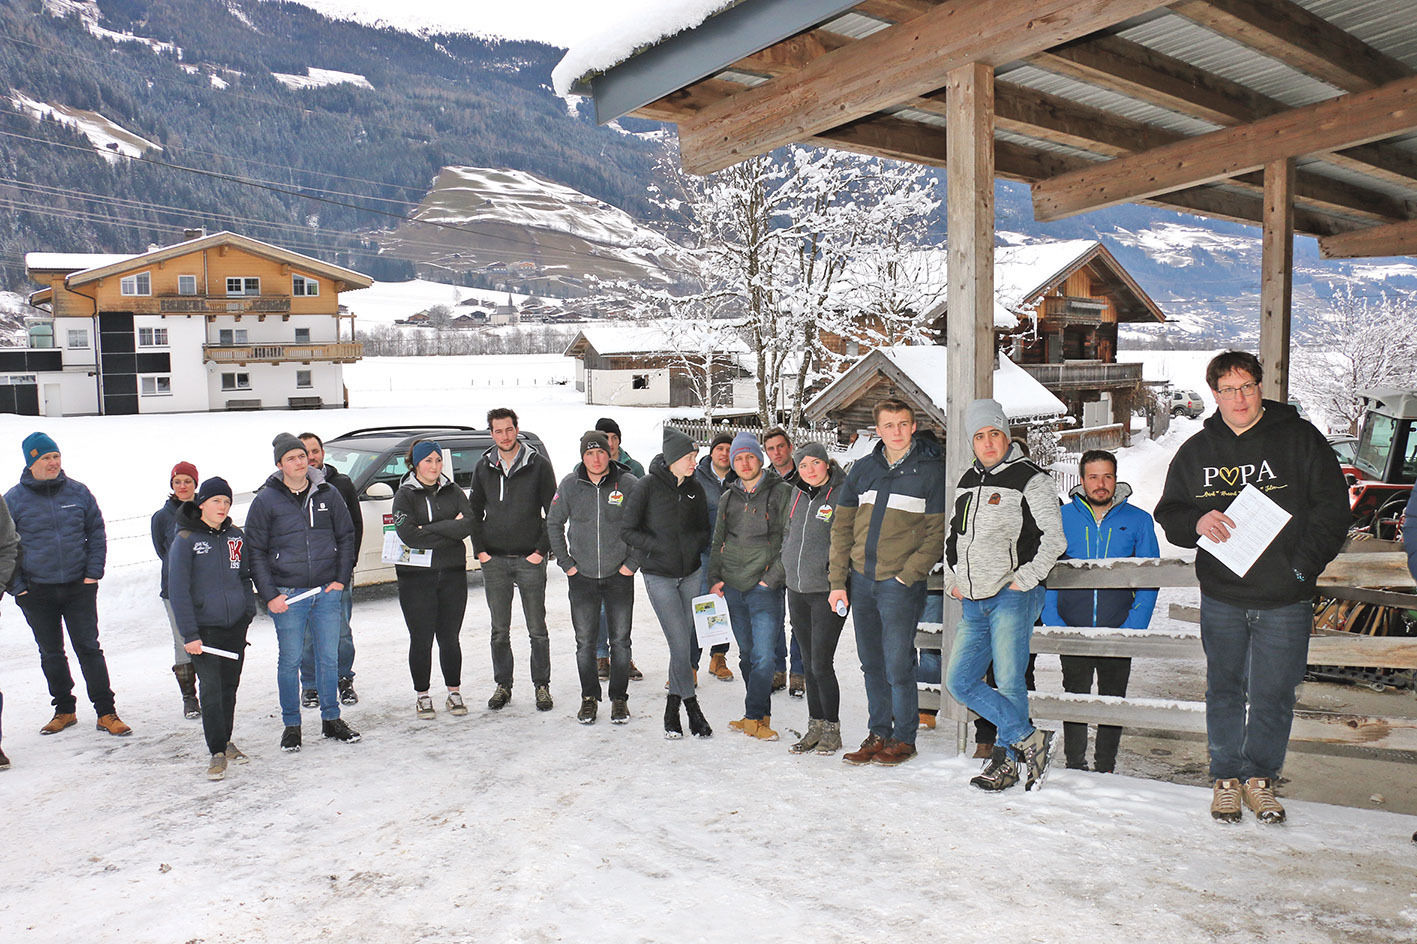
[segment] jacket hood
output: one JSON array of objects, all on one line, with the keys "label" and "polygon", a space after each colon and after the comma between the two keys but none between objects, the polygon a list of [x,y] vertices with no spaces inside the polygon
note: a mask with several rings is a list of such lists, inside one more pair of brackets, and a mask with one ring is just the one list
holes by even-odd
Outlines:
[{"label": "jacket hood", "polygon": [[[1266,434],[1274,428],[1297,422],[1307,422],[1300,417],[1297,410],[1291,405],[1268,399],[1262,399],[1262,414],[1255,424],[1244,431],[1243,435]],[[1218,408],[1203,421],[1203,427],[1212,432],[1238,438],[1236,433],[1227,425]]]},{"label": "jacket hood", "polygon": [[822,489],[839,487],[845,480],[846,473],[836,461],[832,458],[829,462],[828,478],[821,486],[810,486],[799,475],[789,484],[813,498]]},{"label": "jacket hood", "polygon": [[[943,458],[943,454],[937,440],[932,436],[922,436],[918,434],[913,437],[911,451],[908,455],[920,455],[931,458]],[[882,463],[889,466],[889,462],[886,458],[884,441],[879,441],[872,451],[872,455],[879,457]]]},{"label": "jacket hood", "polygon": [[[654,455],[646,470],[647,475],[657,476],[672,488],[680,487],[675,475],[670,471],[662,453]],[[694,476],[688,476],[685,481],[691,480]]]},{"label": "jacket hood", "polygon": [[[529,441],[519,440],[519,449],[516,460],[509,470],[508,475],[514,474],[531,463],[534,457],[540,454]],[[500,469],[500,463],[498,447],[494,444],[484,454],[484,460],[496,469]]]},{"label": "jacket hood", "polygon": [[[400,489],[408,488],[412,490],[420,490],[426,487],[417,478],[414,472],[411,470],[404,475],[399,484]],[[440,472],[439,477],[433,486],[435,491],[440,490],[446,486],[452,484],[452,480],[444,473]]]},{"label": "jacket hood", "polygon": [[[307,473],[308,482],[316,488],[326,485],[325,474],[320,470],[310,466]],[[278,470],[269,475],[265,483],[265,486],[278,487],[289,493],[289,491],[285,486],[282,473]]]}]

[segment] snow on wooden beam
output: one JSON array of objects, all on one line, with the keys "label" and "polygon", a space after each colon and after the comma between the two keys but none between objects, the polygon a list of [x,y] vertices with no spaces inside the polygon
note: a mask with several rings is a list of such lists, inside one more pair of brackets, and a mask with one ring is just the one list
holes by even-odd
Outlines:
[{"label": "snow on wooden beam", "polygon": [[1196,136],[1180,142],[1061,175],[1033,185],[1035,218],[1045,222],[1260,170],[1269,162],[1364,144],[1417,130],[1417,78],[1406,78],[1367,92],[1349,94],[1235,127]]}]

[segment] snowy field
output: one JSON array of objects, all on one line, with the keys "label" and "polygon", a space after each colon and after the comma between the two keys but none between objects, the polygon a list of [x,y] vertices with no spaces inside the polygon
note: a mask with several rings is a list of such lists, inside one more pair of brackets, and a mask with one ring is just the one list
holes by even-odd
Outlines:
[{"label": "snowy field", "polygon": [[[481,426],[486,408],[511,404],[548,444],[558,473],[574,464],[577,435],[606,411],[581,403],[562,357],[369,360],[347,371],[351,411],[40,420],[0,416],[0,438],[20,473],[19,439],[39,427],[59,441],[67,471],[93,488],[111,524],[114,562],[100,592],[101,625],[120,712],[135,734],[120,740],[93,730],[91,709],[80,695],[80,725],[51,738],[37,735],[51,713],[30,631],[9,599],[0,604],[0,689],[6,693],[4,747],[16,766],[0,775],[8,817],[0,866],[0,923],[5,941],[192,942],[497,942],[1014,940],[1036,942],[1417,942],[1416,817],[1290,799],[1288,825],[1222,827],[1208,818],[1209,789],[1058,769],[1041,792],[987,796],[966,785],[978,763],[952,756],[944,732],[921,732],[921,757],[900,768],[849,768],[837,758],[789,755],[785,747],[806,724],[805,703],[777,695],[773,718],[783,742],[756,743],[726,728],[742,711],[742,686],[704,678],[699,695],[716,735],[710,740],[663,741],[659,719],[668,656],[643,593],[635,605],[635,659],[647,678],[631,685],[630,724],[578,726],[573,717],[578,698],[564,577],[553,567],[548,593],[554,711],[538,714],[531,704],[526,638],[514,618],[517,681],[511,706],[497,714],[482,708],[492,686],[481,580],[474,576],[463,637],[469,717],[438,716],[432,723],[414,720],[403,622],[391,588],[360,592],[354,618],[360,703],[343,714],[365,737],[353,746],[321,741],[313,711],[301,754],[280,753],[273,630],[264,616],[253,625],[234,738],[253,760],[209,784],[199,722],[182,720],[145,518],[164,499],[166,470],[180,457],[247,490],[268,473],[273,432],[311,428],[328,436],[366,425],[449,422]],[[1181,420],[1167,439],[1126,451],[1121,466],[1144,508],[1154,504],[1169,456],[1199,422]],[[853,744],[865,736],[865,703],[849,625],[838,652],[844,739]],[[628,450],[644,461],[658,451],[661,411],[616,409]]]}]

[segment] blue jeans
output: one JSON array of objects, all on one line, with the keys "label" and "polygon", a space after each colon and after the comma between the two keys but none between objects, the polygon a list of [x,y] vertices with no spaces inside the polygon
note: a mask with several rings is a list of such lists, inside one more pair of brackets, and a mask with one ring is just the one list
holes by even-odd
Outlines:
[{"label": "blue jeans", "polygon": [[[952,697],[994,724],[997,729],[997,744],[1017,744],[1032,733],[1033,727],[1029,720],[1026,679],[1033,626],[1041,612],[1046,590],[1041,584],[1027,591],[1003,589],[992,597],[980,600],[962,599],[962,613],[950,658],[946,684]],[[985,683],[985,675],[992,660],[997,690]]]},{"label": "blue jeans", "polygon": [[[918,664],[917,675],[919,683],[938,684],[942,681],[943,659],[940,650],[918,650]],[[933,623],[941,623],[943,616],[943,592],[932,592],[927,594],[921,619],[922,622]]]},{"label": "blue jeans", "polygon": [[[300,671],[307,635],[313,640],[315,660],[315,679],[322,721],[339,718],[337,658],[344,599],[348,590],[334,592],[323,592],[291,604],[285,612],[271,615],[275,624],[278,646],[277,683],[283,723],[287,726],[300,726]],[[277,587],[281,593],[290,596],[303,592],[304,588]]]},{"label": "blue jeans", "polygon": [[729,611],[732,628],[740,653],[739,669],[746,686],[745,718],[759,719],[771,715],[771,690],[775,659],[775,641],[783,622],[784,592],[782,588],[770,588],[758,584],[746,593],[725,585],[723,592]]},{"label": "blue jeans", "polygon": [[1227,604],[1202,593],[1201,606],[1201,635],[1207,663],[1206,720],[1211,779],[1265,777],[1276,778],[1282,768],[1291,729],[1297,688],[1306,670],[1308,643],[1313,621],[1313,607],[1307,601],[1269,609],[1248,609]]},{"label": "blue jeans", "polygon": [[869,733],[914,745],[918,725],[919,701],[916,680],[915,635],[925,602],[926,584],[923,580],[908,586],[893,578],[873,581],[852,569],[849,576],[848,595],[851,603],[858,655],[864,677],[868,704]]},{"label": "blue jeans", "polygon": [[[352,679],[355,674],[352,667],[355,655],[351,626],[352,606],[352,591],[347,587],[343,593],[342,618],[338,647],[337,662],[338,679]],[[314,642],[312,637],[307,636],[300,668],[300,681],[303,689],[314,688],[315,668]]]}]

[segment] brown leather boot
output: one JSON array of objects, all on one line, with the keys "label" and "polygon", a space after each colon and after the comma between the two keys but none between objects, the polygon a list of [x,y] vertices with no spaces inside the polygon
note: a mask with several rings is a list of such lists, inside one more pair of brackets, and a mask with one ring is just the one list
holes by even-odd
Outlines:
[{"label": "brown leather boot", "polygon": [[77,723],[76,713],[65,713],[56,711],[51,720],[40,729],[41,735],[50,735],[55,734]]},{"label": "brown leather boot", "polygon": [[174,665],[172,669],[182,694],[184,718],[195,719],[202,717],[198,698],[195,668],[191,663]]},{"label": "brown leather boot", "polygon": [[96,729],[106,731],[113,736],[126,736],[130,734],[132,729],[114,713],[101,715],[97,720]]},{"label": "brown leather boot", "polygon": [[869,734],[857,750],[844,754],[843,761],[853,765],[864,765],[870,763],[873,757],[882,750],[885,745],[885,740],[874,734]]},{"label": "brown leather boot", "polygon": [[712,653],[709,669],[710,674],[722,681],[729,682],[733,681],[735,677],[733,672],[728,667],[724,653]]}]

